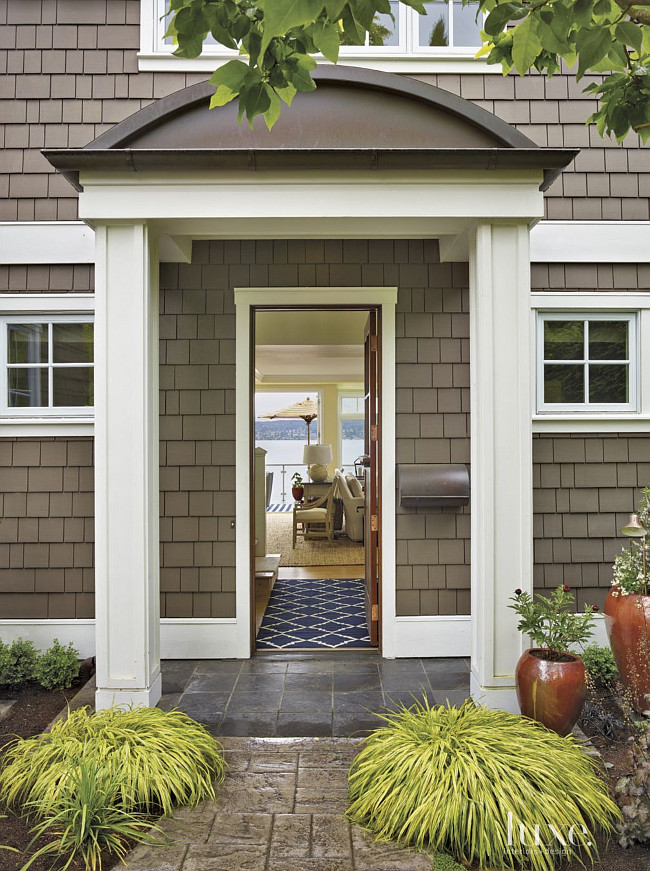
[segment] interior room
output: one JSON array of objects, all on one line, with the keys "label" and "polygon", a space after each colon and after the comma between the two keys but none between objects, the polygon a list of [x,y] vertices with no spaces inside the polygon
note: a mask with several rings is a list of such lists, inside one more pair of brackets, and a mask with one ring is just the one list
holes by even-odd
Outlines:
[{"label": "interior room", "polygon": [[257,651],[323,650],[371,648],[364,610],[365,547],[364,542],[365,503],[363,462],[366,419],[364,408],[364,333],[369,312],[356,310],[257,310],[255,317],[254,406],[255,521],[255,627]]}]

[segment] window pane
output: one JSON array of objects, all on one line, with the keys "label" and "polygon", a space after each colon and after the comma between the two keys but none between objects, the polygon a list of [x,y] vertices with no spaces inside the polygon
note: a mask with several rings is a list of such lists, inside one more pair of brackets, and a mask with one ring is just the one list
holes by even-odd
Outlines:
[{"label": "window pane", "polygon": [[584,365],[544,365],[544,403],[584,403]]},{"label": "window pane", "polygon": [[589,365],[589,402],[594,403],[628,403],[629,397],[628,376],[629,370],[627,365]]},{"label": "window pane", "polygon": [[569,321],[548,320],[544,321],[544,360],[582,360],[584,355],[584,321]]},{"label": "window pane", "polygon": [[391,11],[393,18],[388,13],[377,13],[369,33],[369,44],[372,46],[395,46],[399,44],[399,26],[398,22],[399,2],[391,2]]},{"label": "window pane", "polygon": [[421,46],[447,46],[449,43],[449,14],[448,5],[443,2],[429,2],[424,4],[426,11],[426,16],[418,16],[419,20],[419,42]]},{"label": "window pane", "polygon": [[628,321],[589,321],[589,358],[596,360],[623,360],[628,358]]},{"label": "window pane", "polygon": [[359,456],[364,453],[364,421],[359,420],[355,421],[342,421],[342,452],[341,463],[348,471],[353,471],[354,460]]},{"label": "window pane", "polygon": [[8,370],[8,406],[13,408],[48,407],[48,368],[37,367],[39,368],[17,368]]},{"label": "window pane", "polygon": [[93,363],[93,323],[76,323],[66,324],[54,323],[53,328],[53,363]]},{"label": "window pane", "polygon": [[8,363],[47,363],[48,324],[8,324]]},{"label": "window pane", "polygon": [[54,368],[53,375],[53,405],[57,407],[72,406],[94,406],[94,396],[93,367],[69,367],[65,368]]},{"label": "window pane", "polygon": [[470,3],[465,7],[459,2],[453,2],[453,18],[454,28],[453,41],[455,46],[474,46],[479,47],[481,44],[480,31],[482,27],[482,16],[476,21],[476,15],[479,7],[479,3]]},{"label": "window pane", "polygon": [[355,414],[363,411],[362,400],[360,400],[356,397],[342,397],[341,402],[341,412],[344,414]]}]

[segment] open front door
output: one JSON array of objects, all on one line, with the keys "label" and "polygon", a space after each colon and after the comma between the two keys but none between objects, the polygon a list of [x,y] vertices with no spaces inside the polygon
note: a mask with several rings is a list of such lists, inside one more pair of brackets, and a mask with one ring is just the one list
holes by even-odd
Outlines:
[{"label": "open front door", "polygon": [[365,355],[364,371],[365,445],[366,462],[365,473],[365,520],[364,524],[365,564],[365,607],[368,629],[372,645],[376,646],[379,642],[379,600],[381,559],[379,526],[381,517],[380,492],[380,428],[381,424],[380,407],[380,373],[379,312],[374,310],[370,312],[365,329],[364,343]]}]

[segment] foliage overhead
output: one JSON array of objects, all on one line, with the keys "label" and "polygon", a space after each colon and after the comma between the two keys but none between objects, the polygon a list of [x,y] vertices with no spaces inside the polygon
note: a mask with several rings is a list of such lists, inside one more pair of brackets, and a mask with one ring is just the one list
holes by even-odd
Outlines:
[{"label": "foliage overhead", "polygon": [[[222,106],[238,97],[240,122],[245,115],[252,128],[255,117],[261,114],[270,130],[279,117],[282,102],[290,105],[297,91],[310,92],[316,87],[311,75],[318,54],[336,64],[340,45],[363,44],[367,33],[378,27],[377,14],[391,15],[390,0],[169,0],[167,36],[177,45],[174,55],[187,58],[198,57],[209,34],[222,46],[239,52],[242,59],[232,59],[217,69],[209,81],[216,87],[210,107]],[[574,69],[577,81],[588,73],[598,74],[598,80],[587,85],[585,92],[599,97],[599,109],[589,117],[601,136],[613,135],[620,143],[632,129],[646,142],[650,136],[650,0],[478,0],[477,10],[484,15],[483,46],[479,53],[490,64],[501,64],[504,74],[514,68],[521,76],[532,68],[552,76],[564,61]],[[421,0],[399,0],[423,15],[426,11]]]},{"label": "foliage overhead", "polygon": [[530,871],[551,871],[565,854],[566,859],[592,860],[597,857],[594,829],[610,831],[621,816],[603,781],[597,775],[595,762],[585,754],[573,736],[563,737],[521,716],[476,706],[469,700],[460,707],[429,707],[426,700],[382,716],[386,724],[366,738],[349,771],[349,818],[371,830],[379,838],[450,853],[464,863],[487,868],[524,868]]}]

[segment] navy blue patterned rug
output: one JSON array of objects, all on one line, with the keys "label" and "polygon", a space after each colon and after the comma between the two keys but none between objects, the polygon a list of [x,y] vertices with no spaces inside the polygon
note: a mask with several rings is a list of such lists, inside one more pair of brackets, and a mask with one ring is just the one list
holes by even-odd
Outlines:
[{"label": "navy blue patterned rug", "polygon": [[370,644],[364,609],[364,579],[278,579],[275,584],[257,638],[257,650],[369,648]]}]

